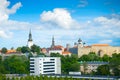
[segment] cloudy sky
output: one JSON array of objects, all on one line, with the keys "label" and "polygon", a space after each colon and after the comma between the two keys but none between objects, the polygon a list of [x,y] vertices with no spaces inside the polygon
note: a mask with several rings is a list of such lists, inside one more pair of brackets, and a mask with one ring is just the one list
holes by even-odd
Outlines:
[{"label": "cloudy sky", "polygon": [[42,47],[49,47],[51,44],[51,39],[53,35],[55,38],[55,44],[57,45],[61,45],[65,46],[68,42],[71,46],[80,38],[88,45],[99,43],[105,43],[109,44],[113,46],[120,46],[120,0],[0,0],[0,48],[5,47],[9,48],[13,47],[15,48],[19,46],[22,46],[27,45],[28,35],[30,27],[31,29],[34,43]]}]

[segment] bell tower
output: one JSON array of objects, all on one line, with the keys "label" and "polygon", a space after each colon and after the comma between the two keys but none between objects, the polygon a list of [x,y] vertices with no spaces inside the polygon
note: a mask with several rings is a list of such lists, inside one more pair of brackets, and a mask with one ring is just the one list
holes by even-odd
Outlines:
[{"label": "bell tower", "polygon": [[32,36],[31,31],[31,30],[30,28],[29,34],[28,43],[27,45],[30,49],[33,44]]}]

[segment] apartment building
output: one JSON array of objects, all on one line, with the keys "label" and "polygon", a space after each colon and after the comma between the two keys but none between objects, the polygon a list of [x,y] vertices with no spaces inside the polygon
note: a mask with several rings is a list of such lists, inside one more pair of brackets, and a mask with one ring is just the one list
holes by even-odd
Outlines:
[{"label": "apartment building", "polygon": [[60,57],[30,57],[30,75],[34,75],[45,74],[61,74],[61,62]]}]

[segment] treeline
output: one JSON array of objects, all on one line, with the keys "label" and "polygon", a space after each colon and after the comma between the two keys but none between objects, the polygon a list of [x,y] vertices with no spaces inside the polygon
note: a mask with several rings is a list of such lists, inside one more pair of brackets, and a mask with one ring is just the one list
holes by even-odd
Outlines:
[{"label": "treeline", "polygon": [[[120,53],[118,54],[114,53],[110,58],[108,55],[104,55],[103,57],[100,57],[93,52],[91,52],[87,55],[84,55],[79,58],[78,59],[77,55],[65,56],[61,55],[58,53],[51,53],[51,55],[49,56],[54,57],[61,57],[61,68],[62,74],[67,74],[72,71],[75,72],[81,71],[80,70],[80,63],[78,62],[83,61],[104,61],[108,62],[108,64],[99,66],[96,71],[95,73],[94,71],[89,74],[92,75],[90,74],[95,75],[107,75],[120,76]],[[29,58],[28,58],[25,56],[11,56],[7,57],[4,61],[2,61],[2,57],[0,55],[0,73],[3,74],[29,74]],[[87,73],[82,73],[85,74]]]},{"label": "treeline", "polygon": [[[30,47],[32,48],[30,48],[26,46],[18,47],[16,50],[15,48],[16,52],[23,53],[29,53],[33,52],[31,53],[41,54],[41,50],[40,46],[38,46],[34,44],[34,45]],[[5,52],[6,54],[8,49],[5,47],[4,46],[1,50],[1,53],[5,54]],[[12,50],[14,50],[13,46],[11,49]]]},{"label": "treeline", "polygon": [[[43,76],[44,75],[36,76],[31,76],[27,75],[29,76],[19,77],[13,77],[9,78],[11,77],[7,77],[4,75],[0,75],[0,80],[87,80],[87,79],[82,78],[84,79],[74,78],[70,77],[70,78],[66,76],[67,77],[50,77],[52,76],[48,77],[47,75]],[[88,79],[88,80],[92,80],[93,79]],[[94,78],[94,80],[95,80],[95,79]]]},{"label": "treeline", "polygon": [[54,57],[61,57],[61,68],[62,74],[67,74],[72,71],[75,72],[79,72],[80,70],[80,64],[78,63],[78,59],[77,55],[75,55],[67,56],[69,55],[65,56],[61,55],[58,53],[51,53],[51,55],[49,56]]},{"label": "treeline", "polygon": [[[88,54],[83,55],[79,58],[78,59],[77,55],[65,56],[63,56],[58,53],[51,53],[51,57],[61,57],[61,62],[62,66],[61,64],[62,73],[65,74],[69,74],[67,73],[71,71],[75,72],[80,71],[80,63],[78,63],[82,61],[83,62],[94,61],[92,62],[96,61],[103,62],[108,62],[108,64],[102,65],[98,67],[96,71],[92,71],[91,73],[86,73],[82,72],[82,74],[97,75],[109,75],[116,76],[120,76],[120,52],[119,54],[115,53],[111,54],[113,55],[111,56],[106,55],[106,54],[101,57],[96,54],[97,53],[91,52]],[[86,65],[85,67],[87,67]]]},{"label": "treeline", "polygon": [[29,59],[26,58],[28,57],[22,56],[12,56],[8,57],[3,61],[2,62],[2,58],[0,55],[0,74],[29,74]]},{"label": "treeline", "polygon": [[108,62],[108,64],[99,66],[96,71],[95,73],[94,71],[89,74],[96,75],[107,75],[120,76],[120,52],[119,54],[115,53],[111,54],[113,55],[111,56],[106,55],[106,54],[101,57],[100,57],[97,55],[95,54],[97,53],[91,52],[87,55],[85,54],[86,55],[82,55],[79,59],[78,57],[78,61],[87,61],[85,62],[90,61],[103,61]]}]

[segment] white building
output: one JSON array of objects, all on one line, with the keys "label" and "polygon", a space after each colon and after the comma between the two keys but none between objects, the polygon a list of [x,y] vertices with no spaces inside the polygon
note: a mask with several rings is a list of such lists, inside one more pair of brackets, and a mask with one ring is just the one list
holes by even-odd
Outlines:
[{"label": "white building", "polygon": [[27,45],[30,49],[32,45],[33,47],[33,43],[31,31],[30,29],[29,36],[29,37]]},{"label": "white building", "polygon": [[55,49],[51,50],[49,50],[49,55],[52,53],[60,53],[58,54],[62,55],[62,50],[60,49],[53,50]]},{"label": "white building", "polygon": [[30,60],[30,75],[34,75],[45,74],[61,74],[61,62],[60,57],[31,57]]}]

